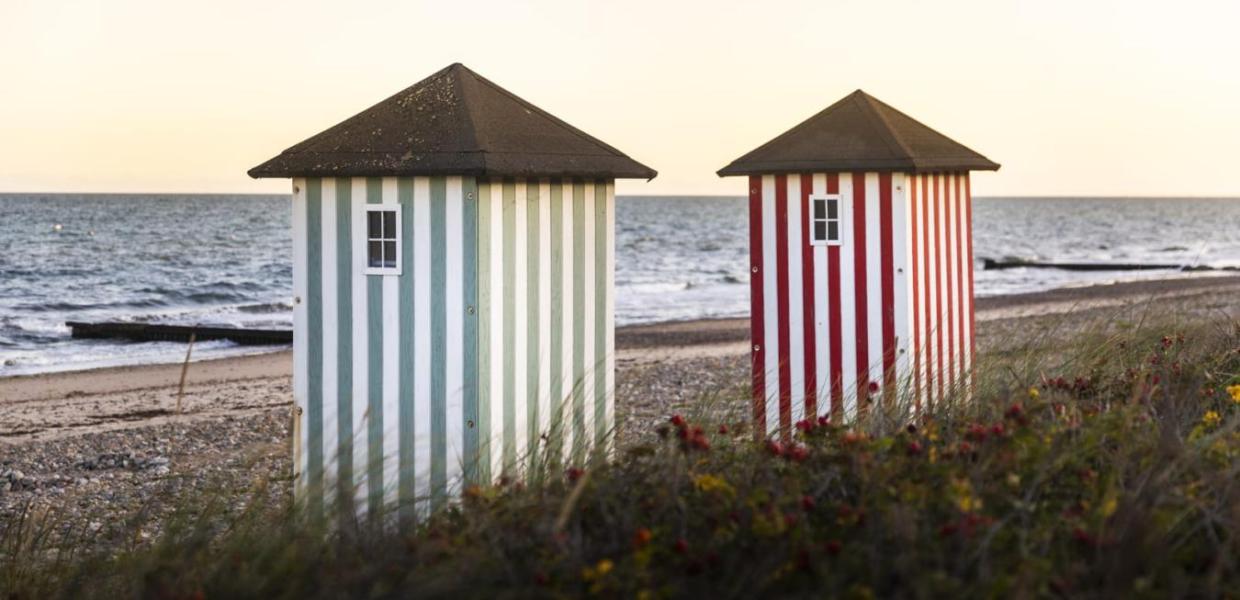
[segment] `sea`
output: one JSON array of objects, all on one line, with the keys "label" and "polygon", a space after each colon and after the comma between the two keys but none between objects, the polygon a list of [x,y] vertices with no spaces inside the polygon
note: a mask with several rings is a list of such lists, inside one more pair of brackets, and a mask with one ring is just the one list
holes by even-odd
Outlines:
[{"label": "sea", "polygon": [[[0,194],[0,376],[184,360],[185,344],[72,339],[66,321],[116,321],[259,328],[292,328],[291,209],[288,195]],[[974,199],[975,289],[979,297],[1137,279],[1211,275],[1173,270],[1083,272],[1025,268],[982,270],[982,259],[1109,264],[1171,264],[1198,267],[1240,267],[1240,198],[1013,198]],[[740,317],[748,315],[747,206],[741,197],[634,197],[617,199],[616,321],[619,325],[703,318]],[[267,347],[240,347],[224,340],[195,344],[195,360],[273,350]]]}]

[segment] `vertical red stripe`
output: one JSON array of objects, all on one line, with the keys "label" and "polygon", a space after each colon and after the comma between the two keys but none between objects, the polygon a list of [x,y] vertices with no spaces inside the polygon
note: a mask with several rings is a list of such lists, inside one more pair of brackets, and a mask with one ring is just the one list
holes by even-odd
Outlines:
[{"label": "vertical red stripe", "polygon": [[966,362],[966,343],[964,329],[964,323],[966,316],[966,310],[964,296],[964,283],[965,273],[964,266],[962,233],[964,217],[963,210],[964,204],[960,195],[961,189],[960,174],[952,176],[955,189],[956,218],[954,223],[956,230],[956,275],[958,308],[957,321],[957,337],[959,348],[959,377],[962,383],[965,376]]},{"label": "vertical red stripe", "polygon": [[802,273],[803,336],[805,385],[805,418],[812,418],[817,415],[817,382],[816,359],[817,355],[816,344],[815,286],[814,253],[815,246],[810,244],[811,237],[810,224],[812,207],[810,201],[814,177],[810,174],[802,174],[800,187],[801,191]]},{"label": "vertical red stripe", "polygon": [[[829,319],[830,369],[829,381],[831,397],[831,413],[833,418],[840,419],[843,414],[842,321],[841,314],[841,280],[840,245],[829,245],[828,250],[828,299],[830,315]],[[827,194],[839,194],[839,174],[832,173],[827,175]]]},{"label": "vertical red stripe", "polygon": [[857,378],[856,389],[858,412],[868,403],[869,385],[868,311],[866,233],[866,197],[865,174],[858,172],[852,174],[852,210],[853,238],[851,242],[854,248],[854,286],[856,357]]},{"label": "vertical red stripe", "polygon": [[912,326],[913,390],[913,396],[914,408],[919,411],[921,407],[921,353],[920,317],[921,305],[919,284],[920,262],[921,251],[919,246],[920,232],[918,228],[918,212],[917,184],[918,176],[914,174],[908,174],[909,213],[911,237]]},{"label": "vertical red stripe", "polygon": [[777,296],[779,321],[777,334],[780,354],[778,363],[779,373],[779,410],[781,435],[787,437],[791,432],[791,385],[790,364],[792,357],[790,351],[788,241],[788,220],[787,175],[776,175],[775,217],[776,222]]},{"label": "vertical red stripe", "polygon": [[929,188],[930,180],[929,175],[921,175],[921,182],[922,219],[923,275],[925,283],[923,292],[924,296],[924,313],[923,324],[925,331],[925,340],[922,347],[926,350],[926,378],[925,387],[928,405],[933,404],[933,384],[936,380],[930,351],[932,335],[932,329],[935,319],[931,312],[931,275],[930,260],[932,255],[930,248],[930,224],[932,220],[930,209],[931,192]]},{"label": "vertical red stripe", "polygon": [[[964,174],[965,182],[966,230],[968,284],[970,336],[969,340],[971,363],[969,372],[973,373],[973,366],[976,362],[976,337],[974,295],[974,261],[972,231],[972,203],[970,173]],[[973,381],[972,375],[970,381]]]},{"label": "vertical red stripe", "polygon": [[765,376],[764,319],[763,279],[765,275],[762,269],[763,259],[761,181],[761,176],[749,176],[749,223],[751,270],[750,290],[751,294],[751,342],[753,346],[752,361],[752,405],[754,429],[756,437],[761,438],[765,436]]},{"label": "vertical red stripe", "polygon": [[883,378],[883,397],[885,402],[894,402],[896,387],[895,363],[896,359],[895,322],[894,257],[893,230],[893,210],[892,173],[880,173],[879,177],[880,211],[881,285],[882,312]]},{"label": "vertical red stripe", "polygon": [[953,303],[957,297],[954,289],[953,278],[959,276],[952,263],[952,243],[951,239],[955,214],[952,209],[951,188],[954,178],[953,174],[945,174],[943,181],[944,213],[944,268],[946,283],[946,318],[947,360],[948,368],[947,382],[950,388],[956,384],[955,338],[955,310]]},{"label": "vertical red stripe", "polygon": [[943,258],[940,222],[940,175],[936,174],[933,176],[934,212],[934,240],[936,295],[936,311],[932,325],[936,333],[937,359],[937,397],[941,400],[944,395],[943,344],[943,328],[941,322],[944,311],[944,292],[942,282]]}]

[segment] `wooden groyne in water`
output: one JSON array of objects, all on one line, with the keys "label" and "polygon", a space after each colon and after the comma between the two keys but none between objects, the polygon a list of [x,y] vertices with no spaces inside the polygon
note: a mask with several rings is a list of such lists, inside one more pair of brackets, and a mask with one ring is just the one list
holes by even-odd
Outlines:
[{"label": "wooden groyne in water", "polygon": [[1155,270],[1173,270],[1189,272],[1206,271],[1235,271],[1240,269],[1233,267],[1194,266],[1177,264],[1139,263],[1083,263],[1041,262],[1016,259],[1004,260],[999,260],[983,258],[983,270],[999,270],[1019,268],[1031,268],[1054,269],[1073,271],[1132,271]]},{"label": "wooden groyne in water", "polygon": [[241,345],[279,345],[292,343],[293,332],[289,330],[270,330],[149,324],[139,323],[105,322],[100,323],[66,322],[66,326],[71,328],[73,338],[90,339],[125,339],[135,341],[155,341],[188,342],[192,334],[196,341],[221,340],[228,340]]}]

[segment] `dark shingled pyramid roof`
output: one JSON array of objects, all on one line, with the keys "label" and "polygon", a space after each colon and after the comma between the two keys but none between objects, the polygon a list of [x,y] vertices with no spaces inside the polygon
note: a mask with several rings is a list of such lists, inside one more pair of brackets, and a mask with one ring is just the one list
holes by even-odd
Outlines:
[{"label": "dark shingled pyramid roof", "polygon": [[329,129],[298,144],[249,171],[250,177],[466,175],[474,176],[635,178],[652,179],[657,172],[516,96],[457,62]]},{"label": "dark shingled pyramid roof", "polygon": [[722,176],[799,172],[850,171],[854,170],[920,172],[980,170],[997,170],[1000,165],[939,133],[862,91],[857,90],[790,130],[736,160],[717,173]]}]

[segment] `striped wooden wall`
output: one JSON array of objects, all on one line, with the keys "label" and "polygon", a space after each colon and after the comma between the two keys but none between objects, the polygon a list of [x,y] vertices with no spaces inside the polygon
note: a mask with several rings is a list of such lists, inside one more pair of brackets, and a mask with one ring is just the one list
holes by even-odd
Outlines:
[{"label": "striped wooden wall", "polygon": [[[315,511],[337,502],[352,503],[361,515],[397,505],[408,518],[444,504],[465,483],[491,481],[504,474],[519,477],[537,455],[549,453],[572,460],[607,437],[614,425],[614,187],[610,181],[476,180],[472,177],[296,178],[293,183],[294,273],[294,395],[299,414],[295,463],[299,491]],[[364,275],[365,204],[401,204],[401,275]]]},{"label": "striped wooden wall", "polygon": [[[789,432],[793,423],[812,416],[851,417],[878,397],[919,403],[942,398],[967,379],[973,349],[971,207],[968,173],[925,175],[869,172],[751,176],[749,186],[754,420],[760,433]],[[808,215],[810,194],[840,194],[843,212],[841,245],[811,246]]]}]

